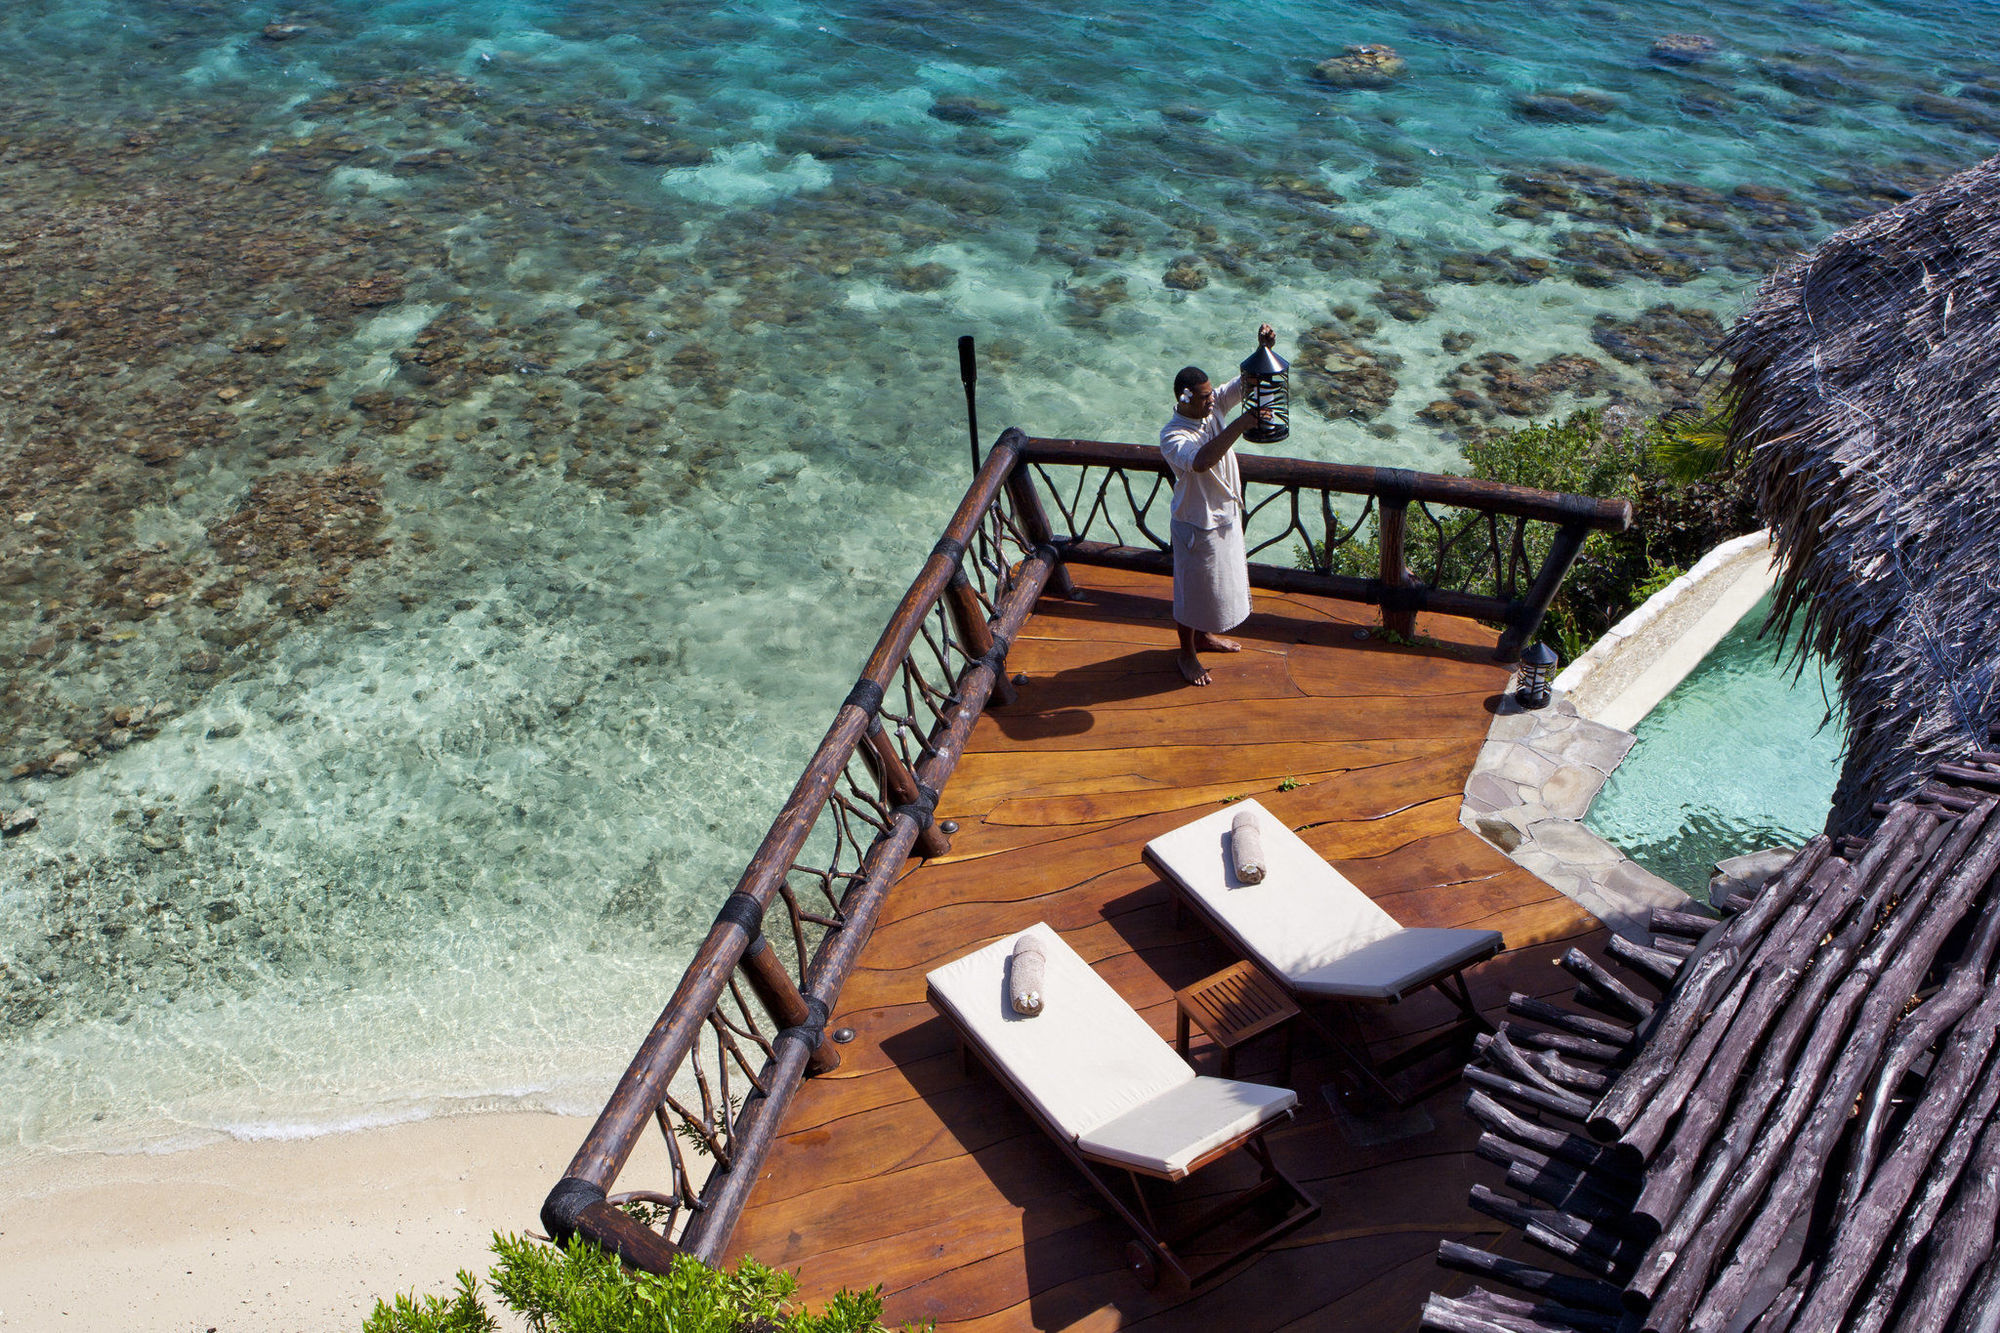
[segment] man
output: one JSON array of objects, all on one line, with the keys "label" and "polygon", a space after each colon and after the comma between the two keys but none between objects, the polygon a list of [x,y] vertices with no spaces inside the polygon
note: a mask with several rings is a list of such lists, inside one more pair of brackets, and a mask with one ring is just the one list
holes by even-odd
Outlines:
[{"label": "man", "polygon": [[[1188,365],[1174,376],[1175,413],[1160,432],[1160,449],[1175,478],[1171,516],[1173,559],[1173,614],[1180,639],[1176,665],[1193,686],[1207,686],[1211,679],[1199,658],[1199,652],[1238,652],[1242,644],[1218,635],[1247,619],[1251,607],[1244,542],[1242,488],[1233,446],[1256,418],[1247,413],[1224,425],[1224,415],[1242,400],[1240,376],[1215,389],[1202,369]],[[1266,323],[1257,330],[1259,346],[1269,348],[1275,344],[1275,330]]]}]

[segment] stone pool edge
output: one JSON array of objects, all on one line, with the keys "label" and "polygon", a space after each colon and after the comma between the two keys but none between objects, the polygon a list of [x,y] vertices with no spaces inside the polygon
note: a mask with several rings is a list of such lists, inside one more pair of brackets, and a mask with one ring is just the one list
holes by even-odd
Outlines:
[{"label": "stone pool edge", "polygon": [[1636,741],[1631,729],[1659,703],[1772,586],[1771,541],[1765,530],[1719,544],[1690,569],[1618,623],[1556,679],[1552,703],[1540,710],[1525,710],[1515,700],[1510,683],[1467,781],[1460,813],[1460,823],[1622,935],[1642,943],[1650,939],[1650,911],[1656,907],[1684,910],[1697,903],[1685,891],[1642,867],[1581,823],[1596,796]]}]

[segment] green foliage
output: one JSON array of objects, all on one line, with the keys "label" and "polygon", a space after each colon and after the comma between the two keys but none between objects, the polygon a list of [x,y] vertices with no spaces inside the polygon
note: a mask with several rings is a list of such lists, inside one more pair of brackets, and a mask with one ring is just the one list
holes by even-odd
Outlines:
[{"label": "green foliage", "polygon": [[378,1301],[375,1309],[363,1325],[362,1333],[498,1333],[499,1325],[480,1300],[478,1279],[467,1270],[460,1270],[457,1276],[458,1288],[452,1297],[396,1295],[391,1302]]},{"label": "green foliage", "polygon": [[[488,1278],[502,1305],[520,1315],[533,1333],[878,1333],[882,1308],[879,1290],[837,1293],[817,1315],[788,1305],[796,1284],[791,1275],[745,1258],[731,1274],[712,1269],[687,1256],[677,1257],[667,1275],[629,1271],[613,1256],[579,1238],[560,1248],[520,1236],[495,1234],[492,1250],[499,1259]],[[362,1333],[494,1333],[499,1327],[479,1299],[477,1279],[463,1271],[453,1298],[397,1296],[393,1302],[378,1302]]]},{"label": "green foliage", "polygon": [[[1486,436],[1465,449],[1472,476],[1544,490],[1631,501],[1635,523],[1625,534],[1590,533],[1550,608],[1541,635],[1571,661],[1601,634],[1718,542],[1758,527],[1752,502],[1737,478],[1722,471],[1730,407],[1719,397],[1693,413],[1670,416],[1639,427],[1612,428],[1598,411],[1578,411],[1565,418]],[[1420,518],[1413,505],[1405,537],[1405,564],[1425,583],[1482,594],[1499,592],[1481,530],[1454,544],[1448,525],[1441,554],[1438,531]],[[1379,574],[1379,547],[1371,524],[1330,553],[1319,542],[1295,549],[1300,567],[1369,578]],[[1544,560],[1555,536],[1554,524],[1529,524],[1524,540],[1530,573]],[[1459,520],[1449,510],[1439,516],[1449,525]]]},{"label": "green foliage", "polygon": [[1731,411],[1726,401],[1717,399],[1693,414],[1671,414],[1656,421],[1649,429],[1653,462],[1659,474],[1672,483],[1685,486],[1703,481],[1721,474],[1727,462],[1727,437]]}]

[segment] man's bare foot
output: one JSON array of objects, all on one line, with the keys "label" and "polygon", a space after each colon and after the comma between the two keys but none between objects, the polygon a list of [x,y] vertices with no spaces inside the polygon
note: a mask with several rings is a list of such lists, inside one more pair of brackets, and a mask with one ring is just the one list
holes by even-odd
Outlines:
[{"label": "man's bare foot", "polygon": [[1242,643],[1231,639],[1222,638],[1210,633],[1202,632],[1197,637],[1197,651],[1211,652],[1234,653],[1242,650]]},{"label": "man's bare foot", "polygon": [[1211,684],[1211,678],[1208,672],[1201,664],[1196,656],[1184,651],[1176,654],[1176,664],[1186,680],[1193,686],[1201,687]]}]

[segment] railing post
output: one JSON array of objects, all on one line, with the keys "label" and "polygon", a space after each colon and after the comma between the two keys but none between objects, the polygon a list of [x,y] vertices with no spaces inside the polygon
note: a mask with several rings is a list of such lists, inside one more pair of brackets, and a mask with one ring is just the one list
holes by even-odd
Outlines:
[{"label": "railing post", "polygon": [[1527,644],[1534,639],[1563,578],[1576,558],[1589,533],[1589,527],[1581,521],[1570,521],[1560,528],[1540,571],[1525,600],[1509,610],[1506,627],[1495,649],[1494,659],[1505,663],[1515,661]]},{"label": "railing post", "polygon": [[[1001,441],[1012,445],[1017,458],[1008,472],[1006,484],[1027,535],[1036,546],[1055,547],[1055,535],[1027,467],[1018,457],[1028,440],[1018,427],[1011,427],[1002,434]],[[1064,600],[1075,600],[1077,591],[1058,552],[1058,558],[1047,585],[1047,591]]]},{"label": "railing post", "polygon": [[1411,592],[1417,586],[1405,564],[1406,548],[1407,511],[1417,474],[1403,469],[1384,469],[1386,479],[1379,493],[1378,524],[1379,568],[1382,626],[1387,633],[1406,639],[1414,638],[1416,609]]},{"label": "railing post", "polygon": [[975,659],[991,659],[995,677],[993,697],[1002,706],[1012,705],[1017,697],[1015,688],[1005,670],[1004,653],[994,658],[995,640],[983,608],[967,576],[961,567],[955,574],[947,590],[951,611],[961,639],[966,645],[969,656]]},{"label": "railing post", "polygon": [[839,1067],[841,1057],[824,1039],[827,1012],[824,1005],[810,1002],[801,993],[790,971],[778,957],[761,931],[750,939],[739,965],[760,1000],[781,1028],[797,1030],[804,1039],[809,1052],[807,1070],[815,1076]]},{"label": "railing post", "polygon": [[950,849],[950,840],[937,825],[934,816],[935,795],[926,796],[913,773],[882,726],[879,716],[872,716],[862,747],[863,759],[874,772],[895,805],[911,807],[913,811],[922,811],[916,845],[919,854],[925,857],[945,855]]}]

